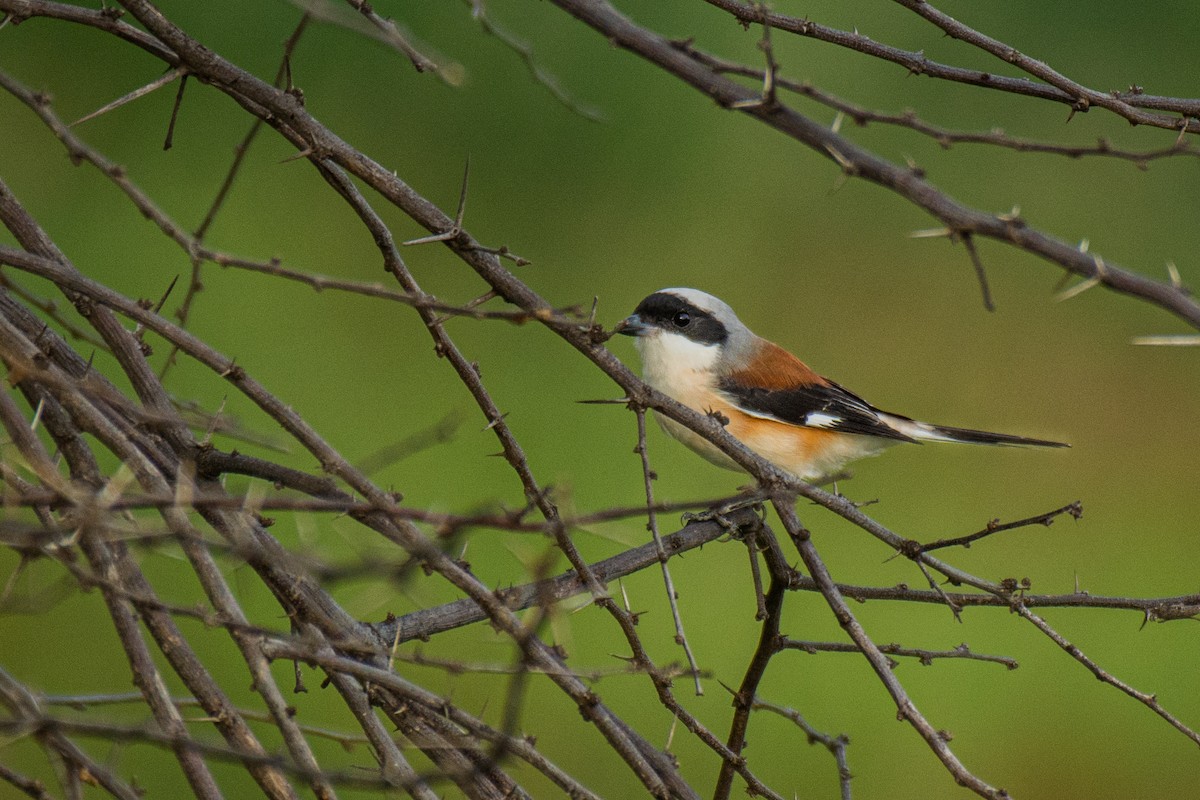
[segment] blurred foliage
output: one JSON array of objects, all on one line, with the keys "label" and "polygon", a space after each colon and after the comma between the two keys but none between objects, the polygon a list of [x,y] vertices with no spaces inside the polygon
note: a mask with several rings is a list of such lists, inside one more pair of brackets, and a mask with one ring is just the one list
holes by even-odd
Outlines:
[{"label": "blurred foliage", "polygon": [[[571,112],[529,76],[522,60],[472,19],[468,3],[378,1],[375,6],[466,72],[459,88],[418,73],[396,52],[343,28],[314,24],[295,51],[291,71],[314,115],[446,209],[454,208],[466,158],[472,162],[466,225],[476,237],[531,259],[517,274],[555,304],[599,304],[599,319],[611,325],[654,289],[686,284],[723,296],[753,328],[883,407],[930,420],[1069,440],[1070,452],[912,446],[856,466],[857,477],[839,487],[892,529],[921,540],[974,532],[992,518],[1017,519],[1082,499],[1085,518],[1006,534],[948,558],[985,578],[1030,577],[1035,591],[1162,595],[1196,591],[1197,350],[1130,347],[1132,335],[1183,332],[1182,324],[1150,306],[1097,289],[1055,304],[1058,269],[990,241],[979,243],[999,310],[986,313],[965,251],[944,241],[908,238],[932,221],[882,188],[842,178],[834,164],[738,114],[725,111],[544,3],[488,0],[489,18],[532,45],[537,59],[575,100],[602,113],[599,124]],[[520,488],[473,404],[409,308],[206,265],[190,327],[291,404],[351,460],[433,425],[451,409],[467,412],[456,436],[393,464],[377,477],[417,507],[457,511],[523,504]],[[1098,682],[1032,628],[1000,610],[969,610],[959,626],[945,608],[868,604],[857,609],[875,641],[948,650],[966,639],[976,651],[1016,656],[1020,670],[963,661],[897,667],[912,696],[975,773],[1023,798],[1184,797],[1200,782],[1195,747],[1143,707]],[[1144,273],[1163,277],[1168,259],[1197,283],[1197,159],[1157,161],[1144,172],[1125,162],[1023,154],[964,144],[947,151],[912,132],[846,122],[842,131],[890,159],[920,163],[933,183],[982,210],[1019,209],[1030,224]],[[460,320],[448,326],[499,402],[539,476],[570,511],[642,501],[634,417],[618,407],[577,404],[618,390],[554,336],[536,327]],[[82,271],[134,297],[157,298],[176,275],[182,279],[166,310],[178,304],[190,263],[91,167],[75,167],[28,109],[0,95],[0,173]],[[1200,20],[1188,4],[950,4],[943,9],[1095,88],[1196,94],[1190,51]],[[932,123],[1086,144],[1103,135],[1130,149],[1166,147],[1174,133],[1132,127],[1100,110],[1069,119],[1066,107],[932,80],[822,43],[776,34],[782,72],[881,111],[913,108]],[[265,131],[207,241],[223,250],[357,281],[386,279],[368,236],[285,141]],[[847,654],[781,655],[763,686],[764,698],[799,709],[819,729],[848,735],[856,797],[963,796],[894,709],[863,660]],[[250,119],[223,95],[196,83],[188,86],[171,151],[161,150],[175,86],[78,127],[80,135],[116,161],[186,228],[202,219]],[[101,33],[43,19],[0,29],[0,68],[52,96],[59,115],[72,120],[161,75],[161,64]],[[731,711],[723,683],[736,686],[758,634],[744,551],[727,543],[672,562],[691,645],[712,677],[689,706],[722,736]],[[48,693],[126,689],[128,672],[96,592],[0,620],[4,667]],[[1147,625],[1131,613],[1057,610],[1045,616],[1091,656],[1195,726],[1200,720],[1193,624]],[[299,12],[291,3],[161,2],[166,14],[215,51],[270,81]],[[777,2],[776,8],[961,65],[1015,74],[891,3]],[[611,797],[637,788],[557,691],[536,682],[526,726],[552,758]],[[748,757],[765,781],[803,796],[832,796],[834,763],[778,719],[755,718]],[[757,64],[759,32],[696,0],[620,4],[640,22],[730,58]],[[920,585],[920,573],[835,516],[801,508],[835,577],[848,583]],[[653,430],[651,444],[660,500],[727,495],[741,480],[696,458]],[[477,575],[498,586],[521,582],[548,542],[482,531],[467,538],[466,555]],[[554,619],[551,631],[581,667],[613,667],[622,647],[606,614],[591,609]],[[273,529],[285,542],[347,559],[384,550],[348,522],[302,515]],[[402,586],[352,581],[335,593],[353,612],[372,619],[451,596],[418,577]],[[284,442],[253,408],[205,370],[181,361],[169,388],[213,411],[221,404],[248,430]],[[678,661],[660,577],[650,570],[624,582],[654,658]],[[487,287],[436,244],[403,253],[426,290],[463,302]],[[607,677],[597,691],[661,745],[672,726],[643,678]],[[413,668],[412,674],[494,721],[506,680]],[[819,597],[788,597],[784,631],[797,638],[843,638]],[[427,646],[475,661],[510,662],[513,648],[481,625]],[[636,520],[577,532],[585,556],[599,559],[647,535]],[[681,730],[671,746],[701,792],[716,778],[716,758]],[[145,566],[159,584],[178,572],[177,602],[195,602],[199,593],[181,563],[155,556]],[[336,727],[348,721],[312,686],[301,711],[306,722]],[[119,757],[146,759],[138,780],[156,796],[178,791],[143,747]],[[247,682],[226,636],[188,625],[200,645],[230,652],[227,687]],[[22,576],[16,591],[32,597],[59,573],[43,563]],[[274,608],[253,577],[234,574],[248,608]],[[424,234],[392,212],[397,239]],[[830,123],[834,114],[805,100],[788,101]],[[628,341],[611,347],[633,363]]]}]

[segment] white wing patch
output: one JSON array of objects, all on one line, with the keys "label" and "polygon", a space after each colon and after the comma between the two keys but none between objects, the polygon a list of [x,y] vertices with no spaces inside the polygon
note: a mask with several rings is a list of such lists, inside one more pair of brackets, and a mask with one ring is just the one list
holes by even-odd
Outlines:
[{"label": "white wing patch", "polygon": [[[807,427],[826,429],[836,429],[844,422],[844,418],[838,415],[818,411],[808,413],[800,424]],[[737,409],[754,418],[773,421],[791,425],[797,424],[796,422],[785,420],[776,415],[734,404]]]}]

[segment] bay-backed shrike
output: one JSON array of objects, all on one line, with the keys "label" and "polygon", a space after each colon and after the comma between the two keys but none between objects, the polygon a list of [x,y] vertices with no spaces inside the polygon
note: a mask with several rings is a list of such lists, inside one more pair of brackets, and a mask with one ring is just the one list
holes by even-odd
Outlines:
[{"label": "bay-backed shrike", "polygon": [[[1059,442],[930,424],[881,410],[816,372],[789,352],[749,330],[726,303],[709,294],[690,288],[668,288],[649,295],[615,330],[633,337],[642,359],[644,379],[652,387],[684,405],[724,421],[727,431],[750,449],[783,470],[805,480],[830,478],[850,460],[876,454],[891,445],[903,442],[939,442],[1056,447],[1069,446]],[[734,461],[702,437],[662,414],[656,416],[667,433],[718,466],[741,470]]]}]

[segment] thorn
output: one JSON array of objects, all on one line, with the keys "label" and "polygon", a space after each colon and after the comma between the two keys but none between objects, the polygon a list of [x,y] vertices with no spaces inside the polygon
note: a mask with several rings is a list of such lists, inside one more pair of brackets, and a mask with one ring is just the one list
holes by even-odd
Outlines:
[{"label": "thorn", "polygon": [[277,162],[280,165],[288,163],[308,157],[314,154],[315,150],[311,147],[307,147],[302,150]]},{"label": "thorn", "polygon": [[510,251],[508,247],[504,245],[494,248],[476,244],[471,247],[478,252],[488,253],[503,258],[511,260],[518,266],[526,266],[532,263],[531,261]]},{"label": "thorn", "polygon": [[952,238],[955,234],[951,228],[947,227],[922,229],[910,232],[909,237],[914,239],[929,238]]},{"label": "thorn", "polygon": [[223,397],[218,408],[212,417],[204,438],[200,445],[204,446],[208,446],[211,442],[212,437],[218,426],[226,405],[228,395]]},{"label": "thorn", "polygon": [[402,242],[402,246],[411,246],[455,239],[462,233],[469,184],[470,158],[468,153],[465,165],[458,206],[453,224],[449,229],[441,233]]},{"label": "thorn", "polygon": [[498,425],[508,416],[509,412],[504,412],[487,424],[480,432],[485,432],[494,428]]},{"label": "thorn", "polygon": [[179,67],[168,72],[156,80],[125,95],[69,124],[68,127],[73,127],[98,117],[150,93],[170,83],[176,79],[187,74],[187,68]]},{"label": "thorn", "polygon": [[39,401],[32,420],[31,419],[30,427],[31,431],[36,431],[37,428],[40,422],[44,407],[45,398],[43,396]]},{"label": "thorn", "polygon": [[456,228],[452,228],[445,232],[402,242],[402,246],[412,246],[450,240],[457,237],[462,232]]},{"label": "thorn", "polygon": [[1069,284],[1074,274],[1066,270],[1054,285],[1053,290],[1056,293],[1060,292],[1065,287]]},{"label": "thorn", "polygon": [[182,77],[173,105],[166,135],[164,140],[163,149],[165,151],[172,149],[175,128],[189,75],[185,72]]},{"label": "thorn", "polygon": [[492,289],[465,304],[464,308],[473,309],[491,300],[500,295],[493,289]]},{"label": "thorn", "polygon": [[592,607],[595,603],[595,599],[589,598],[577,607],[570,610],[568,614],[574,615]]},{"label": "thorn", "polygon": [[1200,335],[1159,335],[1155,336],[1136,337],[1130,341],[1136,345],[1159,346],[1200,346]]},{"label": "thorn", "polygon": [[740,100],[730,103],[729,108],[735,110],[753,109],[765,105],[765,100],[761,97],[754,97]]},{"label": "thorn", "polygon": [[460,194],[459,204],[457,210],[455,218],[455,227],[461,230],[463,223],[469,183],[470,163],[470,156],[469,152],[466,158],[464,171]]},{"label": "thorn", "polygon": [[853,175],[857,174],[857,170],[853,163],[849,160],[839,151],[831,145],[826,144],[825,149],[835,161],[840,165],[845,175]]},{"label": "thorn", "polygon": [[1166,261],[1166,267],[1170,280],[1172,286],[1177,289],[1182,289],[1183,287],[1181,277],[1176,265],[1173,261]]},{"label": "thorn", "polygon": [[158,314],[161,310],[178,281],[179,275],[177,274],[172,280],[159,300],[152,309],[154,314]]},{"label": "thorn", "polygon": [[1072,287],[1058,293],[1055,297],[1055,302],[1060,302],[1071,299],[1101,283],[1106,274],[1106,269],[1102,258],[1097,255],[1093,255],[1094,267],[1094,272],[1092,276]]},{"label": "thorn", "polygon": [[1012,223],[1020,222],[1020,206],[1015,204],[1007,214],[998,215],[997,218],[1003,222]]},{"label": "thorn", "polygon": [[1189,128],[1189,118],[1185,116],[1180,118],[1178,125],[1179,127],[1179,133],[1175,142],[1174,147],[1178,149],[1184,146],[1184,140]]}]

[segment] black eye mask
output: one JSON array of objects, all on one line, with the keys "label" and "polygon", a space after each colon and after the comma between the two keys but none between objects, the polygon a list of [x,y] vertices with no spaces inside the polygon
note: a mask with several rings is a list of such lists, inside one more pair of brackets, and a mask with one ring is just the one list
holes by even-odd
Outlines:
[{"label": "black eye mask", "polygon": [[639,304],[634,313],[646,324],[661,328],[666,331],[678,333],[698,343],[709,345],[720,345],[728,339],[728,332],[724,325],[706,311],[673,294],[660,292],[649,296]]}]

